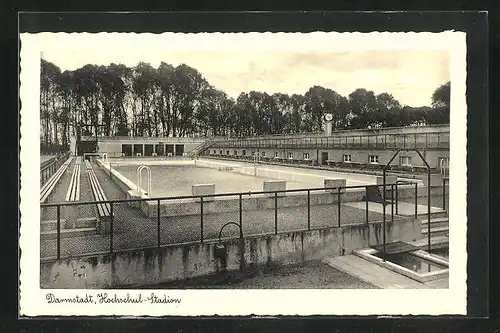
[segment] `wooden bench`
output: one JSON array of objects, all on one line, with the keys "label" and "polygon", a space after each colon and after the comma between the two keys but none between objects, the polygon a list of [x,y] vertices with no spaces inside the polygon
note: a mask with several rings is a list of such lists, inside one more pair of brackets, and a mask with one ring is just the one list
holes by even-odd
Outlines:
[{"label": "wooden bench", "polygon": [[75,163],[75,164],[70,182],[66,196],[66,201],[78,201],[80,197],[80,175],[81,157],[77,157]]},{"label": "wooden bench", "polygon": [[40,203],[44,203],[52,192],[58,182],[72,161],[73,157],[69,157],[57,171],[49,179],[42,187],[40,191]]},{"label": "wooden bench", "polygon": [[102,203],[96,203],[97,211],[100,223],[100,227],[102,232],[109,232],[107,225],[113,217],[111,213],[111,205],[108,203],[104,203],[101,201],[107,201],[105,194],[99,182],[91,165],[89,161],[85,161],[86,163],[86,168],[93,196],[96,201]]}]

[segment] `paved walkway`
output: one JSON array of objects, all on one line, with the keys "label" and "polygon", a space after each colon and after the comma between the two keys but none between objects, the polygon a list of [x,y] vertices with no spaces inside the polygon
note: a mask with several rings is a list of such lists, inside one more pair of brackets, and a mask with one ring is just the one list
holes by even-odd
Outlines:
[{"label": "paved walkway", "polygon": [[348,256],[328,257],[322,260],[324,263],[334,268],[349,274],[361,280],[383,289],[427,289],[432,287],[418,282],[402,275],[389,270],[354,255],[346,255]]}]

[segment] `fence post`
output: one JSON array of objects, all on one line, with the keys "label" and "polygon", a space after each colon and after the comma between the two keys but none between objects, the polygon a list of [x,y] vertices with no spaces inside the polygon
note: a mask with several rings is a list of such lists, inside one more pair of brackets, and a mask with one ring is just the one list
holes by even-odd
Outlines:
[{"label": "fence post", "polygon": [[366,223],[368,226],[369,222],[369,214],[368,210],[369,206],[367,193],[368,191],[368,187],[365,187],[365,211]]},{"label": "fence post", "polygon": [[445,183],[446,185],[446,180],[447,179],[443,178],[443,193],[442,202],[443,210],[446,210],[446,190]]},{"label": "fence post", "polygon": [[203,233],[203,225],[204,221],[203,210],[203,198],[201,195],[200,200],[200,236],[201,234],[200,238],[202,245],[204,240]]},{"label": "fence post", "polygon": [[242,222],[242,194],[239,194],[239,219],[240,229],[242,233],[242,227],[243,229]]},{"label": "fence post", "polygon": [[417,205],[418,195],[417,183],[415,183],[415,202],[414,206],[415,214],[415,219],[417,219],[418,213]]},{"label": "fence post", "polygon": [[340,203],[341,197],[341,193],[340,191],[341,187],[339,187],[337,188],[338,202],[338,227],[342,226],[341,225],[341,207]]},{"label": "fence post", "polygon": [[398,215],[398,205],[399,207],[398,201],[399,203],[398,196],[398,185],[396,182],[395,186],[396,194],[395,198],[396,208],[396,215]]},{"label": "fence post", "polygon": [[113,237],[114,231],[113,224],[114,220],[113,207],[113,202],[110,202],[110,239],[110,254],[114,253],[113,252]]},{"label": "fence post", "polygon": [[160,225],[161,221],[160,212],[161,211],[160,206],[160,199],[158,199],[157,202],[157,245],[159,249],[161,246],[161,230]]},{"label": "fence post", "polygon": [[395,221],[394,220],[394,184],[391,184],[391,222]]},{"label": "fence post", "polygon": [[60,257],[60,231],[61,227],[60,222],[60,205],[58,205],[57,208],[57,258],[59,261]]},{"label": "fence post", "polygon": [[310,191],[308,188],[307,193],[307,215],[308,231],[312,230],[310,228]]},{"label": "fence post", "polygon": [[277,205],[277,192],[275,192],[274,200],[275,206],[274,204],[275,212],[274,210],[275,216],[275,234],[279,233],[278,232],[278,222]]}]

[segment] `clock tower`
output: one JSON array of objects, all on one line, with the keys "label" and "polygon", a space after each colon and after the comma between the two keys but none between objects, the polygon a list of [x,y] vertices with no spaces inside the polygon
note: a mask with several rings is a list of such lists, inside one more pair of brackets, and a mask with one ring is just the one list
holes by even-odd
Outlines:
[{"label": "clock tower", "polygon": [[325,127],[325,135],[327,136],[331,136],[332,132],[332,125],[333,115],[330,113],[328,113],[324,115]]}]

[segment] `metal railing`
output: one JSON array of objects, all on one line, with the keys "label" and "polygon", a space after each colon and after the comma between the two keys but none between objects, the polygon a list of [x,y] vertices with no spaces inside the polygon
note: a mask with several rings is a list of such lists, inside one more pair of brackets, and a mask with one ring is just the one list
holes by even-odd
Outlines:
[{"label": "metal railing", "polygon": [[427,133],[397,134],[371,134],[336,136],[316,136],[289,138],[253,138],[222,140],[213,140],[209,146],[219,148],[259,148],[282,149],[393,149],[398,148],[421,149],[449,149],[450,138],[449,133],[437,132],[431,132]]},{"label": "metal railing", "polygon": [[[241,226],[241,236],[245,232],[246,236],[258,234],[263,235],[294,231],[307,231],[328,228],[382,221],[381,214],[369,209],[370,202],[367,194],[368,186],[376,186],[380,190],[384,185],[309,188],[275,191],[243,192],[196,196],[158,197],[152,198],[109,200],[103,201],[51,203],[41,205],[41,210],[55,208],[55,253],[46,254],[41,257],[61,259],[61,235],[62,221],[70,218],[71,211],[64,218],[62,214],[64,209],[86,206],[93,206],[95,212],[98,204],[109,204],[112,213],[108,229],[103,234],[98,248],[89,248],[82,252],[78,248],[72,238],[66,238],[64,245],[65,255],[72,256],[98,252],[107,252],[112,253],[117,250],[144,249],[189,242],[203,242],[217,239],[218,226],[232,222]],[[406,216],[406,218],[417,218],[418,193],[417,182],[400,182],[393,184],[386,184],[386,191],[390,208],[390,220],[405,218],[399,215],[399,201],[414,201],[414,216]],[[161,213],[166,207],[185,204],[187,202],[198,211],[190,215],[182,215],[182,208],[179,215],[169,216]],[[345,205],[347,192],[358,190],[363,193],[364,209]],[[225,203],[223,207],[232,207],[229,211],[213,212],[213,203],[221,201],[216,199],[234,200]],[[246,198],[256,198],[267,207],[263,208],[247,209]],[[285,204],[284,198],[288,195],[303,195],[298,199],[304,203],[297,206]],[[401,199],[398,193],[402,186],[415,189],[411,198]],[[147,216],[139,206],[147,204],[146,209],[152,215]],[[317,196],[318,193],[332,195],[331,199]],[[109,241],[108,247],[102,244]],[[130,204],[136,205],[131,209]]]},{"label": "metal railing", "polygon": [[62,165],[69,157],[70,153],[68,152],[64,154],[56,157],[48,164],[40,168],[40,186],[43,186],[48,180]]}]

